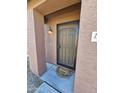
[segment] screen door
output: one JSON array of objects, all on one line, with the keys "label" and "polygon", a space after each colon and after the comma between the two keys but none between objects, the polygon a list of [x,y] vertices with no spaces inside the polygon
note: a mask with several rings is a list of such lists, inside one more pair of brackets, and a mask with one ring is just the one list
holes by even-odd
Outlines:
[{"label": "screen door", "polygon": [[78,35],[79,29],[79,21],[73,21],[75,22],[71,22],[60,24],[57,25],[57,31],[58,29],[57,34],[57,63],[60,65],[73,69],[75,69],[77,50]]}]

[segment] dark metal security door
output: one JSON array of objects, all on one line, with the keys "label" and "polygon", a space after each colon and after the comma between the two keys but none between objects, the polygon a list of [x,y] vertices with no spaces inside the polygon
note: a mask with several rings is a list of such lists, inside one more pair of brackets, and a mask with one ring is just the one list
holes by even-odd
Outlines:
[{"label": "dark metal security door", "polygon": [[57,63],[60,65],[73,69],[75,69],[77,50],[78,33],[79,31],[79,21],[73,21],[75,22],[70,22],[57,25],[57,30],[58,28],[57,35]]}]

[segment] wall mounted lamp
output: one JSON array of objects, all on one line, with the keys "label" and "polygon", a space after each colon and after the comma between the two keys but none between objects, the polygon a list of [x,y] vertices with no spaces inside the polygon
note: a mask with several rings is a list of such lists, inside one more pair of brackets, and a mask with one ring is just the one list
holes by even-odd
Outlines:
[{"label": "wall mounted lamp", "polygon": [[51,34],[52,34],[52,30],[50,26],[49,25],[48,33]]}]

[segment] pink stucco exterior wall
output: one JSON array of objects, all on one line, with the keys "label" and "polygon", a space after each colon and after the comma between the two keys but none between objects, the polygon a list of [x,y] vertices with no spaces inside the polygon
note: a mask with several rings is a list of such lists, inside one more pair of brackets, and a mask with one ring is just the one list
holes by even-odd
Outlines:
[{"label": "pink stucco exterior wall", "polygon": [[75,86],[75,93],[97,93],[97,88],[96,90],[97,86],[97,44],[92,42],[91,41],[91,36],[92,32],[97,30],[97,12],[96,5],[97,7],[96,2],[97,4],[96,0],[82,0],[81,14],[80,21],[80,29],[79,36],[78,49],[77,56],[76,69]]},{"label": "pink stucco exterior wall", "polygon": [[31,10],[27,11],[27,54],[29,55],[30,67],[33,73],[38,74],[37,63],[37,59],[36,46],[35,37],[34,24],[33,12],[34,11]]},{"label": "pink stucco exterior wall", "polygon": [[38,70],[38,75],[42,75],[46,70],[46,57],[45,53],[46,55],[45,50],[45,40],[44,25],[44,15],[43,15],[37,11],[35,9],[33,15],[34,13],[34,18],[35,22],[34,20],[35,33],[36,47],[37,56]]},{"label": "pink stucco exterior wall", "polygon": [[29,56],[30,60],[30,65],[32,72],[36,74],[36,75],[40,75],[44,73],[46,69],[46,63],[45,59],[46,61],[45,52],[45,41],[44,37],[45,39],[44,34],[44,20],[43,15],[38,12],[34,10],[35,11],[31,10],[28,10],[27,19],[28,25],[27,29],[28,28],[27,30],[28,38],[27,37],[28,41],[27,43],[28,50],[27,52]]}]

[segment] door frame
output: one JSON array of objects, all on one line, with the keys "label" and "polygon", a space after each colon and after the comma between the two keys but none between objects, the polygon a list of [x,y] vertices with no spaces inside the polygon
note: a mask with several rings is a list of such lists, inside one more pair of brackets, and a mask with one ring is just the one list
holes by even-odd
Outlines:
[{"label": "door frame", "polygon": [[[78,38],[77,37],[76,56],[74,61],[74,67],[70,67],[70,66],[65,65],[58,62],[58,52],[60,52],[58,51],[58,43],[59,42],[58,39],[59,37],[58,37],[58,33],[60,33],[58,32],[58,26],[62,24],[66,24],[66,23],[78,22],[78,24],[80,24],[80,20],[68,21],[68,22],[63,22],[63,23],[60,23],[56,25],[57,31],[56,31],[56,56],[57,56],[57,65],[60,65],[64,67],[75,70],[76,67],[76,59],[77,59],[78,38],[79,38],[79,30],[78,30]],[[79,26],[79,25],[78,26]],[[79,27],[78,28],[79,28]]]}]

